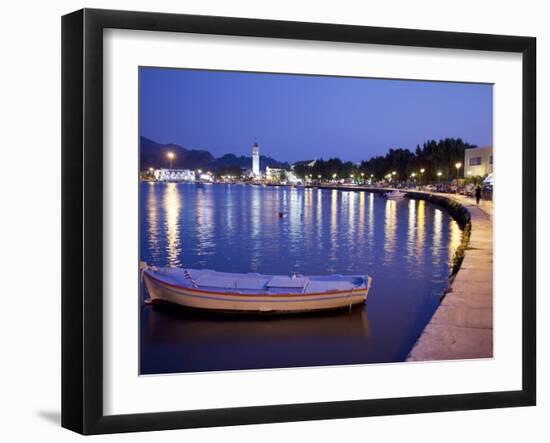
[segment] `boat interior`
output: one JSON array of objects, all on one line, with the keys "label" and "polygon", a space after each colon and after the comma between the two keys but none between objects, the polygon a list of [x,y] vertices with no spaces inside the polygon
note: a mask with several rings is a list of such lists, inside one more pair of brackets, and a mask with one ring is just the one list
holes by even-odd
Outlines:
[{"label": "boat interior", "polygon": [[210,270],[181,269],[176,268],[160,268],[155,271],[147,270],[154,277],[172,285],[221,292],[226,292],[278,294],[302,294],[344,291],[363,288],[367,287],[368,281],[367,276],[346,276],[340,275],[312,276],[292,275],[294,276],[266,275],[254,273],[227,273]]}]

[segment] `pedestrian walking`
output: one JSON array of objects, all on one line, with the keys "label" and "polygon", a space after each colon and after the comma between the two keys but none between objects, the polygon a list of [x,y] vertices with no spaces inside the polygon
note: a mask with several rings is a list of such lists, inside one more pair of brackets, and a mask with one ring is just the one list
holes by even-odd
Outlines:
[{"label": "pedestrian walking", "polygon": [[477,204],[478,206],[481,198],[481,187],[478,185],[475,190],[476,205]]}]

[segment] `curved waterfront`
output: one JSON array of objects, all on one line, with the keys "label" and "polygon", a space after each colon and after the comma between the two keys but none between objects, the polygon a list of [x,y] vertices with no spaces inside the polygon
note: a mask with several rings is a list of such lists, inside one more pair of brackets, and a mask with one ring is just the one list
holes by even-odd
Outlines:
[{"label": "curved waterfront", "polygon": [[449,263],[461,239],[461,232],[456,222],[442,209],[422,200],[391,201],[365,191],[306,189],[220,184],[195,184],[142,182],[141,187],[141,259],[153,265],[211,269],[228,272],[256,272],[270,274],[331,274],[369,274],[375,279],[366,306],[347,312],[338,312],[306,317],[266,318],[227,317],[168,308],[154,308],[142,305],[141,373],[181,372],[403,361],[438,306],[440,294],[448,284]]}]

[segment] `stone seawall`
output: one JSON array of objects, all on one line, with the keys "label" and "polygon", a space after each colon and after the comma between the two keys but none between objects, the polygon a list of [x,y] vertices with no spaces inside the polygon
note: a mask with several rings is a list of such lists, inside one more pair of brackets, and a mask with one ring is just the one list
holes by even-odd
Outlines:
[{"label": "stone seawall", "polygon": [[[458,195],[411,192],[410,198],[421,198],[446,207],[458,223],[464,222],[462,249],[455,256],[449,290],[408,356],[407,361],[446,360],[480,358],[491,358],[493,354],[493,219],[492,202],[483,202],[479,206],[470,198]],[[458,218],[454,215],[457,210]]]}]

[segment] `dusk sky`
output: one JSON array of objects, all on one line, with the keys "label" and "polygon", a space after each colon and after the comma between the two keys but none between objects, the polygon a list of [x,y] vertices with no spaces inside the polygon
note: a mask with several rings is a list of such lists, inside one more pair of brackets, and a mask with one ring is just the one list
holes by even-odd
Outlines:
[{"label": "dusk sky", "polygon": [[140,134],[159,143],[175,143],[189,149],[206,149],[216,157],[229,153],[240,155],[251,155],[251,147],[256,139],[263,154],[281,161],[291,162],[305,159],[339,157],[343,160],[358,162],[376,155],[383,155],[391,148],[407,148],[413,150],[428,139],[457,138],[478,146],[493,145],[493,85],[414,81],[250,73],[154,68],[140,68]]}]

